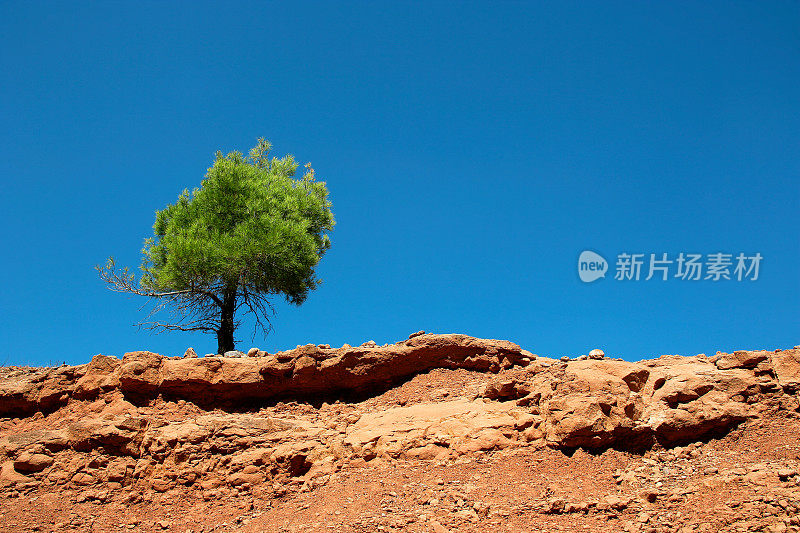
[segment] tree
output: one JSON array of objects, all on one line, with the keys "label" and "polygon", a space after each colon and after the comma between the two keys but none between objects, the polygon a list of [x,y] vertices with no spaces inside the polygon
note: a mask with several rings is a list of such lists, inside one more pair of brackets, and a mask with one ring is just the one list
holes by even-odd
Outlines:
[{"label": "tree", "polygon": [[[281,294],[289,303],[300,305],[321,282],[316,276],[315,267],[330,246],[328,234],[335,224],[325,182],[317,182],[309,162],[301,179],[293,179],[298,166],[291,154],[281,158],[270,157],[271,144],[262,137],[246,158],[241,152],[232,152],[224,156],[218,152],[199,189],[183,191],[176,203],[156,212],[153,237],[145,240],[139,281],[128,267],[117,269],[112,256],[104,267],[95,267],[111,290],[147,297],[153,306],[146,318],[139,326],[158,331],[201,331],[217,333],[218,354],[235,349],[234,331],[242,322],[236,318],[240,310],[255,317],[256,328],[266,335],[272,328],[269,317],[275,313],[271,298]],[[169,310],[169,322],[150,320],[161,310]]]}]

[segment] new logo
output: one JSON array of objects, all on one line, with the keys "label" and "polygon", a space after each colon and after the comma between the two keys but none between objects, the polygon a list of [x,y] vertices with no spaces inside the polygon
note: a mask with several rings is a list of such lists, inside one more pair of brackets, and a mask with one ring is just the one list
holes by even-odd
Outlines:
[{"label": "new logo", "polygon": [[604,277],[608,269],[608,265],[605,259],[597,253],[587,250],[580,253],[578,261],[578,274],[582,282],[589,283]]}]

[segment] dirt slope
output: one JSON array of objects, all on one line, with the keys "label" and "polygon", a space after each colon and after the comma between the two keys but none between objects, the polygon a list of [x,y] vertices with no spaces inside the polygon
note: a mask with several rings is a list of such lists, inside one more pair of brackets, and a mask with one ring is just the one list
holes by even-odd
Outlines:
[{"label": "dirt slope", "polygon": [[593,355],[564,362],[538,357],[509,342],[452,335],[423,335],[391,345],[334,348],[310,345],[277,354],[253,352],[253,357],[170,358],[147,352],[133,352],[120,359],[98,355],[86,366],[51,368],[4,368],[0,376],[0,432],[0,523],[8,531],[503,531],[800,531],[800,350],[748,351],[693,357],[669,356],[633,363]]}]

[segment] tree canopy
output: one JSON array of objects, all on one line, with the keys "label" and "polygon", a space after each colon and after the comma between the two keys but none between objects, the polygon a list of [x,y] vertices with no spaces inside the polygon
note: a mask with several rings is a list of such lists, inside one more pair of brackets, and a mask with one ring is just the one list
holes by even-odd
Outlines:
[{"label": "tree canopy", "polygon": [[[266,334],[271,327],[269,318],[274,311],[271,298],[280,294],[291,304],[300,305],[321,282],[314,269],[330,246],[329,234],[335,223],[325,182],[316,181],[313,168],[307,163],[302,178],[294,179],[298,166],[291,154],[282,158],[270,157],[271,144],[262,137],[247,156],[235,151],[225,155],[218,152],[200,187],[191,192],[184,190],[175,203],[155,213],[154,236],[145,240],[139,280],[128,268],[116,269],[113,258],[97,270],[112,290],[146,296],[156,303],[142,326],[158,330],[205,331],[217,334],[219,354],[234,349],[234,332],[241,322],[235,318],[239,311],[253,314],[258,327]],[[149,320],[162,310],[169,310],[170,321]]]}]

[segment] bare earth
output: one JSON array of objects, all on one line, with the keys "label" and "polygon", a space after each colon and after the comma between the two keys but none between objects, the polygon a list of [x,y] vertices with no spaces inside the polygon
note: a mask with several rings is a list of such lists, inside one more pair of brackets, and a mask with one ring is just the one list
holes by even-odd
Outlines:
[{"label": "bare earth", "polygon": [[[458,346],[473,346],[454,360],[451,337],[424,335],[415,342],[368,348],[377,368],[402,350],[406,362],[424,352],[434,367],[387,377],[383,387],[369,384],[352,395],[300,394],[307,381],[294,381],[287,395],[271,398],[248,382],[241,365],[258,365],[260,376],[277,375],[277,365],[290,364],[280,379],[313,380],[305,377],[309,363],[321,371],[349,358],[347,349],[314,351],[308,348],[229,361],[226,358],[163,358],[142,369],[140,351],[126,356],[126,360],[96,359],[89,365],[56,369],[5,368],[0,375],[0,526],[6,531],[528,532],[800,531],[800,349],[683,358],[677,355],[636,363],[588,358],[566,362],[541,358],[517,348],[465,337],[456,339]],[[221,408],[199,400],[206,379]],[[223,400],[233,398],[247,404],[238,410]],[[213,374],[195,372],[216,360]],[[189,365],[175,382],[176,369],[168,365]]]}]

